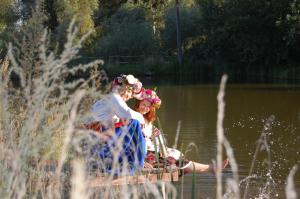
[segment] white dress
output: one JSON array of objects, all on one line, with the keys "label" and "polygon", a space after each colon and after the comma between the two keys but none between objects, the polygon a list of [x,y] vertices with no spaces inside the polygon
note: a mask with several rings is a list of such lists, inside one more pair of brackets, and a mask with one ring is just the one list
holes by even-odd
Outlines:
[{"label": "white dress", "polygon": [[[146,122],[145,127],[143,130],[144,136],[145,136],[147,152],[148,151],[154,152],[155,150],[155,145],[152,139],[151,138],[153,130],[153,127],[152,123],[147,124]],[[184,156],[183,155],[179,150],[172,148],[165,147],[167,151],[168,157],[172,157],[177,160]],[[165,142],[161,135],[158,136],[161,138],[159,138],[163,145],[165,145]],[[160,151],[159,145],[158,143],[160,142],[156,141],[157,145],[158,152],[159,151]]]},{"label": "white dress", "polygon": [[145,128],[144,126],[143,132],[145,137],[146,143],[146,147],[147,151],[155,151],[155,146],[151,138],[152,137],[152,133],[153,127],[152,123],[145,123]]},{"label": "white dress", "polygon": [[111,128],[116,121],[117,118],[121,118],[129,120],[130,119],[134,119],[138,120],[141,124],[145,123],[143,116],[139,113],[131,109],[117,92],[112,92],[100,100],[99,100],[93,105],[91,110],[92,118],[93,121],[97,121],[101,122],[101,124],[108,128]]}]

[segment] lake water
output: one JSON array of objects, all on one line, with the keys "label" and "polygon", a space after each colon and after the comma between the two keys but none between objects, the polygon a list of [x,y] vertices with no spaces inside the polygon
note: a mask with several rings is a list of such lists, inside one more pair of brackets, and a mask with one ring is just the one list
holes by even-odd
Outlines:
[{"label": "lake water", "polygon": [[[266,133],[267,144],[270,149],[270,161],[268,161],[268,154],[265,149],[261,147],[254,165],[253,173],[254,177],[250,179],[249,195],[245,198],[285,198],[285,181],[292,166],[298,163],[300,167],[300,87],[285,85],[244,84],[240,85],[234,84],[230,84],[226,86],[226,94],[225,98],[226,106],[224,125],[225,135],[233,148],[235,157],[239,168],[239,175],[241,182],[240,188],[242,193],[246,184],[243,182],[248,176],[251,164],[258,141],[262,132]],[[158,113],[162,128],[167,138],[169,147],[173,145],[179,120],[181,122],[178,147],[185,151],[189,143],[194,143],[197,147],[186,154],[188,159],[204,163],[210,163],[216,156],[216,132],[217,102],[216,98],[219,87],[218,85],[198,84],[191,84],[179,85],[166,84],[162,85],[157,85],[157,91],[162,100],[162,105]],[[213,175],[207,174],[198,174],[196,180],[196,198],[215,198],[216,188],[216,181]],[[184,183],[182,188],[181,181],[175,184],[179,190],[179,194],[185,196],[182,198],[190,198],[191,194],[192,180],[192,175],[189,174],[184,177]],[[294,178],[299,198],[300,193],[300,168],[299,168]],[[271,125],[271,129],[265,131],[263,130],[267,120],[270,116],[274,118]],[[232,176],[231,168],[227,168],[224,172],[223,176],[225,181]],[[267,171],[269,163],[271,168],[271,172]]]}]

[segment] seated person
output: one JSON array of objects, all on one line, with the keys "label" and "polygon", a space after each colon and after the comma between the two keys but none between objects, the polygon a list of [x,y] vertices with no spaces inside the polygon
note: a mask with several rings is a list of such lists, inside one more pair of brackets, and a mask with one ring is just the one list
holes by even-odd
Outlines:
[{"label": "seated person", "polygon": [[139,113],[133,110],[127,106],[126,101],[130,99],[141,91],[142,86],[141,82],[132,75],[122,75],[114,79],[112,86],[112,91],[102,99],[97,101],[91,108],[91,116],[88,123],[84,124],[86,128],[90,129],[93,139],[98,139],[98,142],[92,146],[91,153],[91,157],[99,161],[104,172],[111,173],[114,175],[119,175],[122,173],[132,173],[141,168],[143,169],[146,152],[145,139],[142,132],[141,125],[145,123],[143,116]]},{"label": "seated person", "polygon": [[[157,140],[155,145],[154,142],[155,138],[160,137],[160,131],[152,124],[156,118],[155,114],[157,109],[161,106],[161,101],[157,95],[153,90],[148,89],[146,90],[142,90],[138,98],[137,102],[135,106],[135,110],[141,113],[145,119],[145,123],[143,131],[146,141],[147,154],[145,166],[149,168],[152,168],[158,164],[164,164],[165,162],[164,158],[167,158],[167,164],[175,164],[182,169],[184,173],[189,173],[194,171],[197,173],[207,172],[211,172],[215,173],[215,166],[213,165],[203,164],[186,160],[184,156],[179,150],[165,147],[164,143],[162,138],[159,144]],[[155,156],[155,148],[157,149],[159,154],[160,154],[159,163],[157,163]],[[222,166],[224,169],[228,164],[228,159],[223,161]],[[163,154],[166,157],[162,157]]]}]

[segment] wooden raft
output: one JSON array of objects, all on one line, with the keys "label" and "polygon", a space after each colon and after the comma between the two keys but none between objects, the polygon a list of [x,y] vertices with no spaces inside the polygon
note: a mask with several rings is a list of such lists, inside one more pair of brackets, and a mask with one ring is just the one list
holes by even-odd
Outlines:
[{"label": "wooden raft", "polygon": [[159,169],[154,169],[150,171],[148,170],[144,170],[139,174],[131,176],[126,176],[118,177],[114,179],[109,179],[108,177],[102,176],[98,176],[94,178],[89,181],[89,186],[90,188],[94,188],[108,186],[132,185],[139,184],[150,183],[154,183],[158,181],[167,182],[173,182],[178,181],[179,177],[179,173],[178,169],[174,167],[175,168],[165,170]]}]

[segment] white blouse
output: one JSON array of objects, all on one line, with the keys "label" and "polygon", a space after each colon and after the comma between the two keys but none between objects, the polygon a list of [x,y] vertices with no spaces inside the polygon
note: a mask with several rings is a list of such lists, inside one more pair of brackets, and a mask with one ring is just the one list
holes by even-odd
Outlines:
[{"label": "white blouse", "polygon": [[153,129],[153,127],[152,123],[148,123],[148,124],[146,123],[144,128],[143,131],[145,137],[146,143],[146,149],[149,151],[155,151],[155,146],[151,138]]},{"label": "white blouse", "polygon": [[131,109],[117,92],[112,92],[100,100],[97,101],[92,107],[91,111],[93,119],[93,121],[98,121],[102,123],[105,126],[109,128],[112,127],[115,122],[115,117],[129,120],[130,119],[134,119],[138,120],[141,124],[145,123],[143,116],[139,113]]},{"label": "white blouse", "polygon": [[[146,143],[147,152],[148,151],[155,151],[155,146],[153,140],[151,139],[153,128],[153,126],[151,122],[150,123],[146,123],[144,128],[143,131],[145,137]],[[166,147],[167,152],[168,156],[168,157],[172,157],[176,160],[178,160],[182,157],[184,156],[179,150],[171,148]],[[160,151],[159,144],[158,140],[156,140],[157,146],[158,151]],[[163,137],[160,138],[163,145],[165,145],[165,143]]]}]

